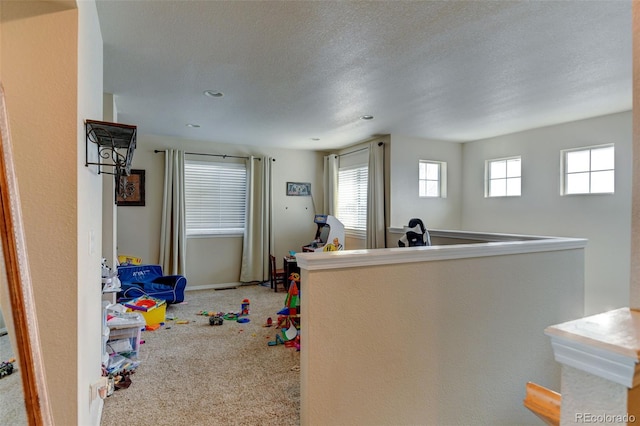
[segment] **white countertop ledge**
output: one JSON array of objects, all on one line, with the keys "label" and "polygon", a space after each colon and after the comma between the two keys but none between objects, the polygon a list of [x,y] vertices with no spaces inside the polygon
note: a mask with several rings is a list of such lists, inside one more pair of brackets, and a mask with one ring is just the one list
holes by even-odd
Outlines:
[{"label": "white countertop ledge", "polygon": [[482,257],[565,250],[582,249],[586,246],[588,240],[579,238],[545,237],[503,234],[473,233],[462,231],[435,231],[438,235],[453,238],[466,238],[473,235],[474,239],[482,238],[490,241],[467,244],[457,244],[416,247],[334,251],[335,252],[306,252],[296,253],[297,264],[300,268],[308,270],[319,270],[381,265]]},{"label": "white countertop ledge", "polygon": [[631,389],[640,383],[640,312],[625,307],[614,310],[548,327],[544,332],[550,337],[556,361],[625,386]]}]

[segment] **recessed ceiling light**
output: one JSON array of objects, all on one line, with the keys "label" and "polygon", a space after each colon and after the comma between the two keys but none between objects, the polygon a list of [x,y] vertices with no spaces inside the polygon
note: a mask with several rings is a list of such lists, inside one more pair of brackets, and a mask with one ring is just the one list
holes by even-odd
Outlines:
[{"label": "recessed ceiling light", "polygon": [[360,119],[365,120],[372,120],[374,117],[371,115],[364,115],[360,117]]},{"label": "recessed ceiling light", "polygon": [[223,93],[215,90],[207,90],[203,92],[204,95],[209,97],[213,97],[215,98],[224,96]]},{"label": "recessed ceiling light", "polygon": [[199,128],[200,126],[200,125],[192,123],[188,123],[184,126],[192,128]]}]

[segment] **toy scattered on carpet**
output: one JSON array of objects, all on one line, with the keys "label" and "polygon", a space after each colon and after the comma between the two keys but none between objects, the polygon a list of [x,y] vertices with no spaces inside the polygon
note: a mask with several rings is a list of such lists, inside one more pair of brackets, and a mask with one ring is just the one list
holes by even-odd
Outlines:
[{"label": "toy scattered on carpet", "polygon": [[10,360],[3,362],[0,363],[0,378],[10,375],[14,372],[14,366],[15,358],[11,358]]},{"label": "toy scattered on carpet", "polygon": [[250,303],[249,299],[243,299],[241,305],[240,311],[236,312],[228,312],[228,313],[216,311],[201,311],[196,315],[209,316],[209,325],[223,325],[224,320],[233,321],[240,323],[246,323],[250,322],[250,319],[246,317],[249,315],[250,309]]},{"label": "toy scattered on carpet", "polygon": [[223,317],[219,315],[209,316],[209,324],[213,326],[216,325],[222,325],[223,323]]},{"label": "toy scattered on carpet", "polygon": [[224,314],[223,312],[205,311],[201,311],[196,315],[209,316],[223,316]]},{"label": "toy scattered on carpet", "polygon": [[108,383],[106,396],[111,396],[115,390],[125,389],[129,388],[132,383],[131,377],[135,372],[135,370],[125,370],[115,374],[108,374],[107,379]]},{"label": "toy scattered on carpet", "polygon": [[274,346],[280,344],[284,344],[284,342],[282,338],[281,338],[279,334],[276,334],[275,339],[274,341],[269,341],[268,344],[270,346]]},{"label": "toy scattered on carpet", "polygon": [[[280,330],[273,341],[268,342],[268,346],[276,346],[283,343],[287,347],[295,347],[299,352],[300,348],[300,317],[299,313],[300,307],[300,303],[298,285],[300,281],[300,277],[298,273],[293,273],[288,277],[290,283],[285,301],[285,307],[278,312],[277,328]],[[271,318],[269,318],[268,323]]]}]

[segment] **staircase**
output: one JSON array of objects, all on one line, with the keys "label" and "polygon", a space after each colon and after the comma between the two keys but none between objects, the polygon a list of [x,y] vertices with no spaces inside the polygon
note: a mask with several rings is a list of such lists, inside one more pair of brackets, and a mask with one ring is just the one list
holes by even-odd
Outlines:
[{"label": "staircase", "polygon": [[526,383],[526,394],[523,402],[524,406],[544,421],[545,424],[552,426],[558,426],[560,423],[561,394],[531,382]]}]

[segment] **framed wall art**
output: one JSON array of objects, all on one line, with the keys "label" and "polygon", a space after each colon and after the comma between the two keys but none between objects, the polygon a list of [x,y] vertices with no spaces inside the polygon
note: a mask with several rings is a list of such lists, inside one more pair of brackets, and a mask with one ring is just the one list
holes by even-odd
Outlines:
[{"label": "framed wall art", "polygon": [[130,176],[124,176],[116,177],[116,188],[115,203],[119,206],[145,206],[145,170],[136,170],[132,169]]},{"label": "framed wall art", "polygon": [[291,182],[287,182],[286,195],[289,196],[311,196],[311,184],[309,183]]}]

